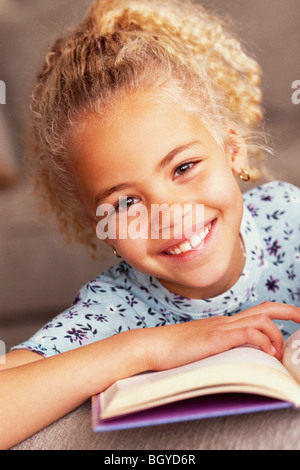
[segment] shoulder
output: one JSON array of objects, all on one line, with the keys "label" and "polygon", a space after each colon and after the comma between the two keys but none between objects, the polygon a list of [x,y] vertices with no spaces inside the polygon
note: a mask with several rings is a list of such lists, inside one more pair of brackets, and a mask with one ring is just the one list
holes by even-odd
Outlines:
[{"label": "shoulder", "polygon": [[[299,255],[300,229],[300,223],[299,219],[300,209],[300,189],[292,184],[279,181],[274,181],[256,188],[248,192],[243,195],[244,201],[245,211],[256,228],[264,251],[265,261],[268,259],[271,267],[278,266],[283,271],[293,264],[295,259]],[[287,268],[282,263],[286,263]]]},{"label": "shoulder", "polygon": [[135,326],[135,310],[137,306],[130,303],[130,295],[132,283],[130,279],[130,267],[124,261],[110,268],[84,285],[80,290],[71,306],[45,325],[28,340],[12,348],[12,350],[27,349],[47,357],[98,341],[124,331],[131,329]]},{"label": "shoulder", "polygon": [[299,217],[300,197],[300,188],[287,182],[277,181],[272,181],[272,182],[264,184],[249,191],[243,194],[244,203],[252,215],[254,217],[272,219],[276,220],[282,217],[289,217],[297,213]]},{"label": "shoulder", "polygon": [[254,199],[262,201],[266,200],[271,201],[275,199],[280,200],[283,198],[287,200],[290,198],[295,200],[292,202],[296,202],[300,203],[300,188],[290,183],[281,181],[273,181],[264,184],[260,186],[256,187],[249,191],[244,193],[243,196],[244,200],[249,200]]},{"label": "shoulder", "polygon": [[124,261],[123,261],[107,269],[93,279],[87,282],[80,290],[73,303],[73,306],[77,305],[85,301],[89,298],[96,302],[103,302],[108,301],[110,294],[113,296],[123,296],[124,292],[131,289],[132,281],[132,268]]}]

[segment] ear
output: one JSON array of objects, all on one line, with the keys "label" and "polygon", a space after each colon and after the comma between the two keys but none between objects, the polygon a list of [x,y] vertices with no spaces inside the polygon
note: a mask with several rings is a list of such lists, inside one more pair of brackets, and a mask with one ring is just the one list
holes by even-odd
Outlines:
[{"label": "ear", "polygon": [[237,174],[241,174],[241,169],[247,167],[247,147],[245,142],[243,138],[239,135],[237,131],[231,127],[227,130],[227,137],[225,141],[225,150],[230,160],[231,167],[233,172]]}]

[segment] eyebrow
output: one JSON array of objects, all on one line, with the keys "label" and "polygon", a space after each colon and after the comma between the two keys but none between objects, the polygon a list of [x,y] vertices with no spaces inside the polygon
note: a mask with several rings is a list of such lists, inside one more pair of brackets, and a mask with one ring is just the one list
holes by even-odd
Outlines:
[{"label": "eyebrow", "polygon": [[177,147],[172,150],[160,161],[158,165],[158,169],[161,169],[170,164],[173,159],[177,154],[182,152],[183,151],[194,147],[201,144],[201,142],[197,140],[190,142]]},{"label": "eyebrow", "polygon": [[112,193],[123,190],[132,185],[130,184],[132,183],[123,183],[116,185],[105,190],[97,195],[95,199],[96,205],[98,205],[104,200],[109,197]]},{"label": "eyebrow", "polygon": [[[195,140],[194,141],[181,145],[175,148],[168,153],[158,164],[157,170],[162,169],[169,165],[176,155],[184,151],[197,146],[201,145],[201,141]],[[125,189],[128,187],[132,186],[133,183],[128,182],[126,183],[121,183],[117,185],[111,187],[98,194],[95,199],[96,205],[98,205],[104,200],[109,197],[113,193]]]}]

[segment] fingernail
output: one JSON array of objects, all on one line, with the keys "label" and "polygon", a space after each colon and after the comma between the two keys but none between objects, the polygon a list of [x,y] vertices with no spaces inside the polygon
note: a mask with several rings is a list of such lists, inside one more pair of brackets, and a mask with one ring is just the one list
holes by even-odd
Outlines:
[{"label": "fingernail", "polygon": [[277,352],[275,347],[273,346],[271,346],[271,351],[274,356],[276,353]]}]

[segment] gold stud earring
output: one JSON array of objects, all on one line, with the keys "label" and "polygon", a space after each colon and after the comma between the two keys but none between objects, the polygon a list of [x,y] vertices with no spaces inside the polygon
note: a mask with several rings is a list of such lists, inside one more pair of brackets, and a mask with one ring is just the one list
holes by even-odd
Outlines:
[{"label": "gold stud earring", "polygon": [[116,257],[121,258],[121,257],[117,252],[115,248],[113,246],[113,252]]},{"label": "gold stud earring", "polygon": [[246,182],[249,182],[250,180],[250,176],[248,171],[242,168],[241,169],[241,174],[240,172],[239,177],[242,181]]}]

